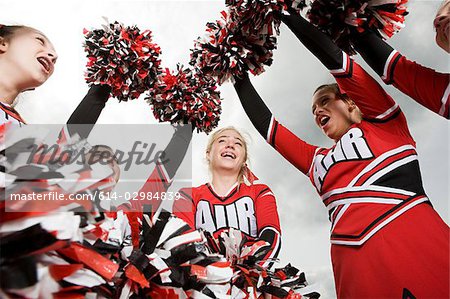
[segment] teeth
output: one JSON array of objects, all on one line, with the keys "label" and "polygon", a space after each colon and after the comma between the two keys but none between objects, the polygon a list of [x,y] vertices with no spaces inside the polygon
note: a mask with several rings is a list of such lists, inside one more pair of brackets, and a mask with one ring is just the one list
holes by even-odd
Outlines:
[{"label": "teeth", "polygon": [[41,57],[39,57],[38,60],[44,67],[46,71],[50,71],[50,67],[46,59]]},{"label": "teeth", "polygon": [[230,157],[234,159],[235,159],[235,155],[231,153],[227,152],[224,153],[220,156],[225,157]]},{"label": "teeth", "polygon": [[327,116],[323,116],[320,120],[320,124],[323,125],[325,125],[328,121],[330,118]]}]

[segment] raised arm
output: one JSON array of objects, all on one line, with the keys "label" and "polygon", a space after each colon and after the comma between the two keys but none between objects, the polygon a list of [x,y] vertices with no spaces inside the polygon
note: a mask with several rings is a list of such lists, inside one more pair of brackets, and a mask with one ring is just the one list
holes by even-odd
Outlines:
[{"label": "raised arm", "polygon": [[397,116],[400,112],[399,107],[377,82],[358,65],[336,46],[328,36],[321,32],[301,16],[291,15],[283,15],[283,21],[297,37],[308,49],[311,53],[315,55],[330,72],[335,78],[342,92],[347,93],[352,100],[356,103],[363,113],[363,117],[369,120],[385,121]]},{"label": "raised arm", "polygon": [[62,143],[74,136],[79,135],[80,139],[86,139],[89,135],[100,115],[110,95],[111,87],[107,85],[92,85],[85,96],[69,118],[66,125],[60,133],[59,142]]},{"label": "raised arm", "polygon": [[375,34],[369,30],[368,32],[360,35],[354,42],[356,49],[373,70],[379,75],[386,84],[392,84],[401,91],[425,107],[442,116],[448,119],[450,118],[449,110],[450,98],[450,74],[439,73],[432,69],[423,66],[406,58]]},{"label": "raised arm", "polygon": [[[185,126],[176,127],[171,139],[164,151],[164,156],[161,160],[163,161],[158,161],[155,167],[143,186],[138,192],[138,194],[160,193],[158,197],[160,198],[162,193],[167,191],[172,183],[173,179],[187,152],[192,136],[192,126],[185,125]],[[144,205],[151,205],[152,211],[156,211],[162,202],[161,200],[151,200],[147,201],[137,200],[133,200],[131,203],[133,210],[141,210]]]},{"label": "raised arm", "polygon": [[270,144],[286,159],[297,168],[305,174],[307,174],[317,147],[311,145],[303,141],[294,134],[284,127],[273,117],[271,112],[265,104],[249,80],[248,75],[241,78],[237,78],[234,86],[243,107],[246,113],[254,126],[258,131],[266,140]]}]

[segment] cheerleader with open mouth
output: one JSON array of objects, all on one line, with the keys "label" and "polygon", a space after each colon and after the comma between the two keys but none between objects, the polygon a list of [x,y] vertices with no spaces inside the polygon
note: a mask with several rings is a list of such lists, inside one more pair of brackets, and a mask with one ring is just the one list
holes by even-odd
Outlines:
[{"label": "cheerleader with open mouth", "polygon": [[406,119],[400,108],[375,80],[336,46],[330,39],[301,17],[293,16],[283,16],[283,20],[298,38],[330,71],[338,83],[319,86],[314,92],[311,107],[315,123],[325,135],[336,143],[329,149],[308,144],[278,123],[253,87],[247,76],[236,79],[235,88],[246,112],[255,127],[266,140],[291,163],[309,177],[327,209],[331,223],[331,256],[338,298],[449,298],[449,228],[433,208],[424,191],[414,141],[409,131]]}]

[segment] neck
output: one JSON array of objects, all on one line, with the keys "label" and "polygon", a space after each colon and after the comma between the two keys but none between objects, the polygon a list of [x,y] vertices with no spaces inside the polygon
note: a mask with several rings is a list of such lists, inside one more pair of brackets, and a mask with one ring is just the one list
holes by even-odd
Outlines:
[{"label": "neck", "polygon": [[225,196],[229,192],[233,185],[235,185],[238,180],[238,175],[235,173],[226,173],[217,171],[213,171],[212,179],[211,183],[216,193],[220,196]]},{"label": "neck", "polygon": [[6,65],[0,61],[0,71],[1,69],[0,78],[0,102],[2,102],[11,105],[19,94],[21,90],[17,83],[13,80],[15,71],[14,73],[13,69],[10,73],[11,69]]}]

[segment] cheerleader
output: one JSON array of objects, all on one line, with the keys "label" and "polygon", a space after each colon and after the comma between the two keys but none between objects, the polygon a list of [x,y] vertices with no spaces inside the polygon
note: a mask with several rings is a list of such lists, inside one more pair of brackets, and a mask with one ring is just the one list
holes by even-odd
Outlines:
[{"label": "cheerleader", "polygon": [[[269,187],[263,184],[252,183],[255,178],[248,168],[246,163],[248,158],[247,143],[240,132],[231,126],[215,131],[210,138],[206,150],[206,157],[212,177],[212,181],[195,188],[187,188],[180,191],[183,197],[174,203],[173,213],[187,222],[192,229],[203,229],[218,238],[223,231],[232,228],[240,230],[248,240],[246,245],[250,245],[259,240],[267,241],[267,245],[260,248],[254,255],[261,265],[269,267],[280,251],[281,245],[281,234],[279,220],[275,198]],[[244,180],[248,180],[248,185]]]},{"label": "cheerleader", "polygon": [[327,209],[331,223],[331,256],[337,294],[337,298],[449,298],[449,228],[432,207],[423,189],[414,141],[409,131],[405,117],[399,107],[374,79],[337,47],[331,40],[302,18],[294,16],[285,16],[283,20],[301,41],[331,72],[338,84],[322,85],[314,92],[311,107],[315,123],[325,135],[336,142],[331,148],[324,148],[308,144],[278,123],[246,77],[236,80],[235,87],[244,108],[253,124],[266,140],[290,162],[309,177]]},{"label": "cheerleader", "polygon": [[20,115],[12,106],[13,102],[20,93],[27,90],[31,90],[43,84],[53,73],[55,64],[57,60],[57,54],[52,44],[44,34],[33,28],[25,26],[9,26],[0,24],[0,107],[3,112],[0,116],[0,123],[11,122],[21,126],[24,122]]}]

